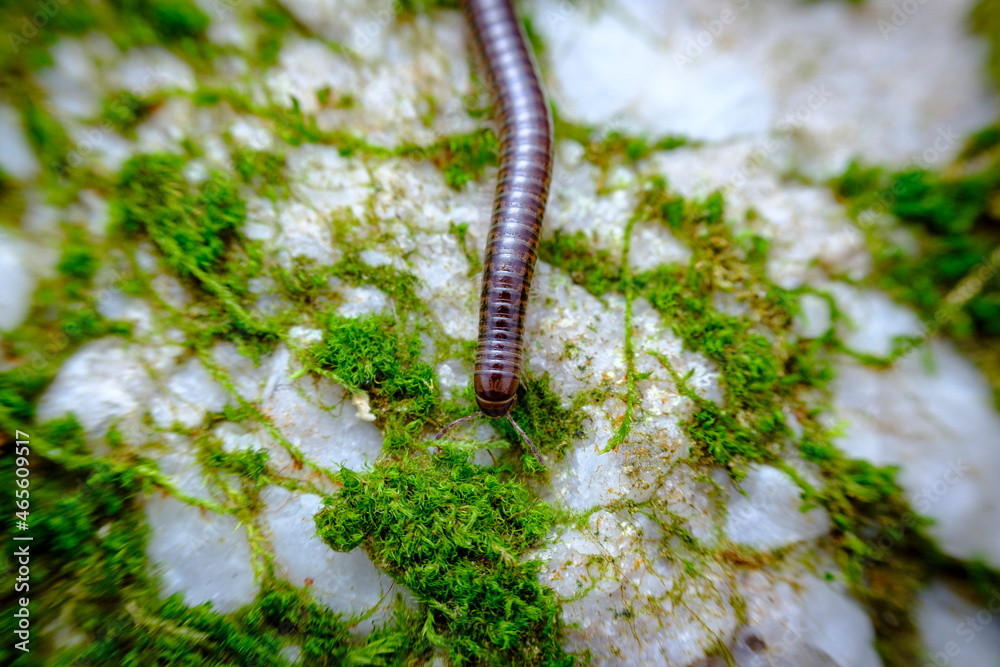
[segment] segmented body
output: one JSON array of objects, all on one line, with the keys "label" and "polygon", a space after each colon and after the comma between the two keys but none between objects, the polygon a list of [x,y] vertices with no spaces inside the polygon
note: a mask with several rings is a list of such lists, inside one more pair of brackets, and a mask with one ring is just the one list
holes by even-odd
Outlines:
[{"label": "segmented body", "polygon": [[480,309],[479,339],[474,372],[474,384],[477,401],[483,413],[491,417],[506,416],[515,401],[522,361],[525,313],[547,199],[552,167],[552,121],[533,59],[520,24],[509,0],[465,0],[464,8],[481,60],[484,64],[500,127],[499,174],[490,230],[486,247]]}]

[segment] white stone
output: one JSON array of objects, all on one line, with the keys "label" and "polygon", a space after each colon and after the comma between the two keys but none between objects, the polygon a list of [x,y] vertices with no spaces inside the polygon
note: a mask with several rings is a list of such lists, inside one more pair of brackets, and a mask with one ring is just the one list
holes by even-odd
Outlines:
[{"label": "white stone", "polygon": [[747,622],[740,630],[730,651],[738,664],[745,667],[796,667],[800,665],[827,665],[839,667],[880,667],[882,663],[873,645],[874,633],[871,622],[858,603],[849,597],[838,585],[822,581],[808,573],[780,574],[758,569],[743,575],[739,590],[745,598]]},{"label": "white stone", "polygon": [[342,388],[326,380],[320,380],[307,376],[292,380],[287,379],[293,370],[287,348],[278,347],[271,360],[271,372],[262,396],[261,409],[289,441],[300,449],[312,460],[325,467],[342,465],[356,471],[369,467],[381,450],[383,436],[374,425],[360,418],[357,407],[347,399]]},{"label": "white stone", "polygon": [[374,286],[362,285],[357,287],[349,286],[344,287],[341,291],[343,302],[337,307],[337,313],[346,317],[361,317],[379,313],[391,309],[392,300],[386,294]]},{"label": "white stone", "polygon": [[258,589],[251,564],[251,552],[245,529],[234,516],[208,512],[169,496],[156,495],[145,498],[144,507],[151,534],[147,552],[162,582],[161,592],[165,596],[182,591],[186,604],[193,606],[210,601],[214,610],[222,613],[231,612],[253,601]]},{"label": "white stone", "polygon": [[150,413],[153,420],[158,426],[167,429],[177,424],[188,430],[200,426],[208,412],[220,412],[228,402],[225,390],[209,373],[197,359],[192,358],[180,366],[167,381],[164,390],[155,397],[150,405]]},{"label": "white stone", "polygon": [[73,413],[91,438],[99,438],[120,419],[138,420],[154,394],[155,384],[143,361],[140,348],[117,338],[103,338],[85,344],[64,362],[55,378],[38,401],[37,414],[41,422]]},{"label": "white stone", "polygon": [[38,282],[24,261],[25,255],[30,252],[29,246],[15,242],[7,232],[0,230],[0,283],[3,287],[0,291],[0,332],[16,329],[24,320],[30,311],[32,295]]},{"label": "white stone", "polygon": [[827,512],[821,508],[814,508],[805,513],[800,510],[802,491],[788,475],[775,467],[766,465],[753,465],[748,468],[745,478],[739,483],[739,489],[731,486],[727,511],[726,534],[733,542],[764,550],[772,549],[820,537],[829,532],[830,524]]},{"label": "white stone", "polygon": [[307,586],[321,603],[346,617],[359,617],[373,610],[374,614],[353,624],[352,631],[361,636],[367,635],[374,625],[382,624],[390,616],[396,593],[409,595],[405,589],[398,585],[386,574],[376,569],[365,552],[360,548],[347,553],[334,552],[316,533],[315,515],[322,509],[322,498],[311,494],[294,494],[281,487],[271,485],[262,491],[261,498],[265,508],[262,514],[278,565],[284,577],[296,586]]},{"label": "white stone", "polygon": [[850,320],[838,328],[838,334],[846,346],[855,351],[885,358],[893,351],[894,339],[906,336],[921,336],[924,332],[924,328],[918,316],[911,310],[894,302],[887,294],[873,290],[861,290],[842,283],[831,283],[827,291],[833,296],[840,312]]},{"label": "white stone", "polygon": [[36,157],[27,139],[18,111],[8,104],[0,104],[0,144],[5,148],[0,153],[0,169],[13,178],[21,180],[26,180],[32,178],[39,172],[40,166]]},{"label": "white stone", "polygon": [[959,596],[949,587],[941,582],[935,582],[921,593],[916,614],[916,621],[930,664],[943,664],[952,667],[976,667],[995,663],[1000,651],[1000,625],[995,622],[1000,611],[1000,593],[993,589],[984,605],[978,606]]},{"label": "white stone", "polygon": [[900,465],[899,480],[914,511],[935,520],[928,530],[946,553],[963,559],[981,557],[994,566],[1000,566],[1000,485],[1000,450],[996,446],[1000,429],[1000,416],[994,408],[991,389],[979,370],[955,351],[951,343],[935,342],[928,347],[917,348],[884,372],[846,360],[839,362],[834,387],[835,419],[848,421],[849,427],[836,444],[849,456],[868,460],[877,465]]}]

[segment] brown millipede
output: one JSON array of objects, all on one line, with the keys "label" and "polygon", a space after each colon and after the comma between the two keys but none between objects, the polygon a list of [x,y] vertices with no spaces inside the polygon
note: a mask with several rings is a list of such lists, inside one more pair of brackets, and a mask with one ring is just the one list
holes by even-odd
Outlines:
[{"label": "brown millipede", "polygon": [[[550,111],[521,25],[509,0],[464,0],[462,4],[480,58],[486,69],[487,80],[500,125],[500,154],[498,179],[490,230],[486,245],[481,297],[478,344],[474,372],[475,395],[482,414],[488,417],[508,419],[542,461],[537,448],[509,415],[516,399],[522,361],[524,320],[551,176],[553,143]],[[455,424],[480,416],[476,414],[448,424],[438,438]]]}]

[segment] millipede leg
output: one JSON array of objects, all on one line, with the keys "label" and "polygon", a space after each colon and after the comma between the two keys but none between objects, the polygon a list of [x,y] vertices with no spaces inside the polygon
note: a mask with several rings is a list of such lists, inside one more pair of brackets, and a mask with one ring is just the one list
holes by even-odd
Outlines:
[{"label": "millipede leg", "polygon": [[544,463],[537,448],[531,440],[516,422],[509,413],[506,417],[523,439],[530,446],[534,453],[540,464],[544,467]]},{"label": "millipede leg", "polygon": [[475,414],[460,418],[447,425],[435,436],[434,440],[439,440],[450,430],[454,427],[462,423],[484,416],[482,412],[477,412]]}]

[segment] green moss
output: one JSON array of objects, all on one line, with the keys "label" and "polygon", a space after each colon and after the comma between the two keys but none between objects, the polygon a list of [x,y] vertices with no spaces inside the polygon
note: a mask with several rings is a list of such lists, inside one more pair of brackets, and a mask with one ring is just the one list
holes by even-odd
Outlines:
[{"label": "green moss", "polygon": [[427,148],[410,145],[404,146],[398,150],[399,156],[430,160],[442,171],[449,186],[457,190],[463,188],[468,181],[479,180],[483,177],[486,168],[497,164],[499,145],[495,133],[489,129],[482,129],[466,134],[447,137]]},{"label": "green moss", "polygon": [[297,303],[308,306],[313,304],[330,291],[329,278],[330,273],[327,267],[319,267],[311,258],[297,257],[292,260],[291,267],[287,269],[282,268],[278,273],[278,277],[284,289],[286,296]]},{"label": "green moss", "polygon": [[[571,444],[573,440],[582,436],[583,413],[577,404],[563,409],[561,398],[552,390],[549,375],[536,376],[530,372],[524,372],[521,376],[517,400],[510,414],[541,451],[548,451],[561,455]],[[514,445],[524,447],[520,436],[506,420],[494,420],[490,423],[496,431]]]},{"label": "green moss", "polygon": [[399,14],[403,16],[413,16],[417,14],[428,14],[434,11],[442,9],[459,9],[459,4],[458,0],[398,0],[394,7]]},{"label": "green moss", "polygon": [[192,0],[110,0],[109,4],[117,11],[121,20],[129,24],[131,31],[138,33],[149,31],[158,40],[170,43],[186,39],[200,37],[209,24],[209,18]]},{"label": "green moss", "polygon": [[324,341],[311,350],[311,363],[318,371],[329,375],[353,392],[364,390],[370,393],[374,412],[386,429],[386,448],[401,449],[412,445],[439,406],[439,397],[433,369],[419,359],[421,345],[418,335],[408,331],[396,320],[388,316],[376,315],[359,319],[346,318],[334,315],[330,319]]},{"label": "green moss", "polygon": [[344,470],[344,487],[338,495],[327,499],[316,519],[321,537],[336,550],[347,551],[363,545],[375,564],[387,571],[416,595],[427,618],[422,630],[432,643],[446,649],[455,664],[530,665],[570,665],[574,660],[560,648],[561,611],[552,591],[538,584],[539,561],[522,562],[518,557],[546,534],[552,524],[552,510],[533,502],[526,487],[505,479],[505,468],[481,468],[470,463],[468,454],[444,450],[436,456],[416,455],[397,461],[383,461],[364,477]]},{"label": "green moss", "polygon": [[416,296],[416,279],[413,275],[397,270],[392,265],[371,266],[363,261],[357,253],[351,253],[332,268],[330,274],[352,285],[373,285],[393,298],[398,306],[405,312],[414,311],[421,312],[424,308],[423,303]]},{"label": "green moss", "polygon": [[[565,118],[559,113],[558,108],[553,108],[554,135],[558,139],[566,138],[575,141],[584,147],[584,158],[601,169],[602,173],[606,175],[611,166],[618,164],[627,164],[631,165],[650,156],[655,151],[664,151],[695,144],[683,137],[673,136],[654,138],[643,136],[634,136],[618,130],[604,131],[594,127],[573,122]],[[603,177],[598,186],[598,190],[603,189]]]},{"label": "green moss", "polygon": [[211,272],[219,267],[228,242],[245,219],[245,206],[233,184],[223,174],[215,173],[196,192],[187,182],[182,172],[185,160],[175,155],[141,155],[131,159],[125,164],[119,177],[117,207],[117,221],[126,232],[134,235],[144,230],[160,249],[169,267],[184,276],[192,276],[194,271]]},{"label": "green moss", "polygon": [[276,339],[272,324],[250,313],[240,302],[249,294],[248,281],[262,269],[262,257],[258,246],[241,240],[237,232],[245,220],[246,210],[237,185],[224,172],[210,172],[207,179],[197,187],[188,183],[182,172],[184,161],[179,155],[154,155],[133,156],[123,167],[117,183],[117,198],[112,202],[115,224],[130,237],[147,235],[160,250],[167,266],[183,278],[194,281],[211,298],[201,335],[235,337],[241,342],[265,349]]},{"label": "green moss", "polygon": [[959,158],[963,160],[968,160],[990,151],[1000,145],[1000,125],[991,125],[971,135],[966,140]]},{"label": "green moss", "polygon": [[[308,592],[266,575],[256,601],[234,613],[220,614],[209,605],[187,606],[179,593],[163,600],[146,556],[148,533],[138,496],[158,494],[151,462],[134,459],[112,430],[107,439],[112,453],[103,458],[92,455],[80,426],[72,417],[30,427],[0,408],[0,429],[6,434],[22,428],[30,433],[29,442],[32,476],[45,482],[30,486],[31,619],[56,619],[83,639],[69,647],[54,645],[48,632],[33,633],[30,654],[17,651],[9,643],[0,648],[0,660],[11,665],[69,664],[182,665],[226,664],[251,666],[288,664],[280,652],[288,645],[300,646],[304,663],[314,665],[405,664],[428,657],[430,647],[422,634],[423,620],[399,604],[394,618],[358,643],[348,632],[357,619],[345,619],[317,603]],[[242,474],[253,473],[242,466],[257,459],[251,452],[220,459],[221,466]],[[14,569],[0,570],[4,604],[12,607],[14,592]],[[14,488],[14,457],[5,457],[0,465],[0,481]],[[12,636],[16,621],[9,613],[0,622],[3,630]],[[0,531],[5,542],[10,541],[12,524],[5,521]]]},{"label": "green moss", "polygon": [[66,277],[87,283],[93,278],[99,266],[99,260],[96,254],[96,248],[84,241],[83,234],[76,228],[70,228],[70,240],[64,245],[62,257],[57,266],[57,270]]},{"label": "green moss", "polygon": [[316,361],[323,367],[338,375],[348,387],[355,389],[377,389],[392,386],[403,373],[404,367],[415,362],[419,354],[420,340],[414,336],[399,335],[397,321],[387,316],[376,315],[361,319],[355,319],[335,316],[330,319],[324,344],[316,351]]},{"label": "green moss", "polygon": [[[852,163],[843,175],[831,184],[866,234],[878,271],[869,282],[888,291],[893,297],[915,308],[925,321],[929,332],[943,332],[957,339],[961,348],[981,365],[993,385],[1000,406],[1000,354],[996,343],[1000,333],[1000,253],[1000,230],[995,202],[1000,192],[1000,149],[991,137],[994,132],[989,128],[968,141],[964,157],[942,174],[916,169],[893,173]],[[871,223],[880,216],[892,215],[917,241],[916,253],[902,249],[893,235],[893,225]],[[906,343],[895,354],[902,354],[913,347]]]},{"label": "green moss", "polygon": [[102,111],[100,120],[117,131],[129,137],[133,137],[135,127],[149,116],[162,101],[158,98],[138,98],[130,92],[122,91],[105,100]]},{"label": "green moss", "polygon": [[696,456],[703,461],[715,462],[729,469],[736,479],[742,479],[744,472],[733,465],[738,461],[742,463],[767,459],[767,453],[762,447],[759,435],[739,424],[732,415],[724,411],[710,401],[701,402],[700,408],[684,424],[685,431],[697,449]]},{"label": "green moss", "polygon": [[995,0],[978,0],[971,12],[969,21],[972,31],[981,35],[988,40],[990,48],[987,64],[987,70],[995,85],[1000,85],[1000,4]]},{"label": "green moss", "polygon": [[590,241],[583,232],[579,231],[572,235],[566,234],[557,228],[551,238],[541,240],[538,258],[568,273],[573,280],[592,294],[599,297],[609,292],[623,291],[624,287],[620,262],[614,261],[609,250],[592,250]]},{"label": "green moss", "polygon": [[20,367],[8,371],[0,372],[0,410],[6,413],[11,418],[26,424],[33,419],[35,410],[33,403],[52,377],[48,374],[36,371],[30,368]]},{"label": "green moss", "polygon": [[274,199],[288,196],[288,186],[284,171],[285,167],[285,159],[284,155],[240,147],[233,152],[233,163],[235,171],[243,182],[253,187],[258,194]]},{"label": "green moss", "polygon": [[67,168],[67,158],[70,148],[70,141],[65,131],[59,122],[40,104],[29,98],[23,101],[22,112],[22,120],[27,137],[44,170],[48,173],[56,175],[64,173]]},{"label": "green moss", "polygon": [[[145,530],[133,500],[136,494],[147,488],[140,475],[117,471],[105,460],[90,460],[83,468],[70,471],[39,455],[56,442],[66,455],[87,456],[82,428],[70,417],[28,430],[32,479],[45,479],[43,484],[34,483],[30,485],[31,618],[67,617],[85,633],[95,632],[109,621],[105,610],[117,608],[123,595],[146,593],[144,565]],[[3,482],[15,489],[13,457],[5,457],[0,473]],[[5,604],[9,605],[14,594],[13,570],[3,570]],[[14,656],[21,653],[8,644],[0,650],[4,664],[14,664]],[[44,635],[34,634],[33,656],[43,648],[52,649]],[[0,429],[12,434],[11,416],[0,414]],[[4,521],[2,538],[9,544],[13,524]],[[4,631],[13,636],[13,624],[9,613],[3,620]]]}]

